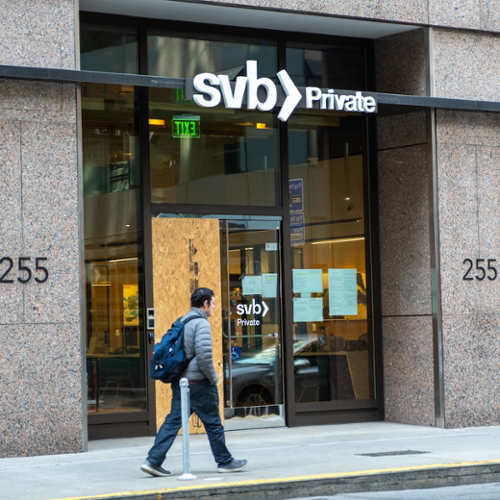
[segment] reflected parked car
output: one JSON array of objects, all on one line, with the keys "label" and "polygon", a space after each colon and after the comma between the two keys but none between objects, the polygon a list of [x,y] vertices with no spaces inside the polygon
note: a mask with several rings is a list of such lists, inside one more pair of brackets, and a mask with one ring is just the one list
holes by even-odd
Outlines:
[{"label": "reflected parked car", "polygon": [[[345,342],[343,338],[330,336],[327,343],[321,339],[309,339],[294,341],[294,372],[295,400],[301,403],[342,399],[356,399],[347,361],[346,351],[366,351],[369,347],[363,334],[358,341]],[[238,407],[273,405],[283,403],[280,363],[276,345],[269,345],[257,351],[240,347],[232,361],[232,375],[233,406]],[[226,356],[224,365],[225,381],[229,381],[229,364]],[[229,383],[225,387],[225,402],[230,400]]]},{"label": "reflected parked car", "polygon": [[[283,403],[283,396],[280,392],[282,386],[281,381],[281,369],[276,345],[269,345],[259,351],[251,350],[241,347],[237,356],[233,356],[231,380],[232,380],[233,400],[234,406],[238,407],[271,405]],[[318,365],[307,356],[307,352],[312,352],[318,344],[317,340],[306,340],[294,342],[294,355],[295,379],[296,391],[300,391],[300,380],[308,378],[313,379],[318,379]],[[229,364],[225,358],[225,380],[229,381]],[[229,385],[225,386],[225,400],[229,401]],[[300,352],[305,352],[302,358]]]}]

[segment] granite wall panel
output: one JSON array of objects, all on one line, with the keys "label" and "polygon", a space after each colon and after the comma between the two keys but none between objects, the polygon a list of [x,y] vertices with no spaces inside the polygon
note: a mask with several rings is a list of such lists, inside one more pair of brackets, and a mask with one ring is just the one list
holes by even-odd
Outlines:
[{"label": "granite wall panel", "polygon": [[[480,257],[487,256],[487,258],[496,258],[500,265],[500,257],[498,243],[500,240],[500,212],[499,208],[500,204],[500,147],[477,146],[478,189],[479,237],[479,243]],[[488,292],[495,301],[491,304],[492,308],[488,312],[494,313],[500,310],[500,295],[496,288]],[[488,284],[496,285],[495,280],[488,280]],[[491,278],[495,274],[489,270],[488,275]]]},{"label": "granite wall panel", "polygon": [[[378,92],[412,95],[426,95],[426,78],[424,33],[422,29],[381,38],[375,41],[376,87]],[[412,57],[407,56],[411,53]]]},{"label": "granite wall panel", "polygon": [[488,315],[473,314],[469,315],[443,315],[443,336],[445,391],[444,389],[446,427],[453,428],[468,426],[477,426],[500,425],[500,401],[498,394],[500,367],[500,344],[497,340],[500,336],[500,316],[496,314]]},{"label": "granite wall panel", "polygon": [[488,146],[500,146],[500,115],[496,113],[464,112],[464,111],[439,110],[437,113],[437,120],[436,139],[439,144],[454,144]]},{"label": "granite wall panel", "polygon": [[480,0],[480,13],[481,29],[485,31],[498,32],[500,31],[500,10],[498,7],[498,2],[495,0]]},{"label": "granite wall panel", "polygon": [[0,150],[3,152],[0,156],[0,184],[2,188],[0,191],[0,204],[2,207],[2,216],[0,219],[0,248],[2,248],[7,244],[15,248],[19,248],[21,244],[22,238],[21,227],[22,223],[21,208],[21,187],[20,142],[20,124],[0,121]]},{"label": "granite wall panel", "polygon": [[462,279],[467,268],[462,263],[467,258],[475,259],[479,252],[477,189],[476,147],[470,145],[438,144],[437,152],[438,170],[439,226],[441,274],[441,293],[443,314],[465,314],[484,309],[485,305],[482,301],[479,283],[475,281],[466,281]]},{"label": "granite wall panel", "polygon": [[380,251],[382,256],[381,269],[382,313],[385,316],[416,315],[432,314],[431,301],[428,185],[427,160],[427,145],[414,146],[394,149],[379,152]]},{"label": "granite wall panel", "polygon": [[433,333],[431,316],[402,316],[396,317],[383,318],[383,347],[384,369],[385,417],[386,421],[410,424],[431,426],[435,425],[434,403]]},{"label": "granite wall panel", "polygon": [[0,399],[0,420],[2,424],[2,431],[0,435],[0,457],[11,456],[26,456],[75,452],[82,449],[81,361],[80,338],[80,325],[76,323],[50,324],[0,325],[0,337],[2,341],[2,356],[0,360],[0,385],[2,389]]},{"label": "granite wall panel", "polygon": [[0,52],[0,64],[24,66],[34,66],[70,69],[75,69],[75,21],[74,0],[0,0]]},{"label": "granite wall panel", "polygon": [[[471,259],[475,265],[476,258],[497,259],[496,250],[499,235],[498,222],[500,215],[500,172],[497,163],[500,157],[500,138],[499,131],[500,119],[493,114],[439,111],[437,115],[438,159],[438,183],[440,226],[440,239],[442,298],[443,314],[495,314],[500,305],[497,280],[463,280],[468,267],[463,263],[465,258]],[[469,276],[474,278],[477,272],[474,268]],[[493,277],[493,270],[488,274]]]},{"label": "granite wall panel", "polygon": [[74,84],[63,84],[52,82],[41,82],[0,79],[0,115],[3,120],[14,121],[39,122],[50,122],[76,123],[76,93]]},{"label": "granite wall panel", "polygon": [[[377,0],[375,4],[375,14],[373,18],[383,20],[401,21],[406,23],[427,24],[429,17],[429,5],[427,0],[415,0],[411,2],[403,3],[398,0]],[[363,3],[362,0],[357,1],[358,8]]]},{"label": "granite wall panel", "polygon": [[[22,192],[20,154],[20,128],[19,123],[11,123],[0,121],[0,181],[0,205],[2,212],[0,219],[0,259],[10,257],[11,251],[18,255],[22,247],[22,220],[21,197]],[[0,324],[21,322],[23,315],[23,291],[21,287],[17,287],[10,284],[2,284],[5,293],[0,293]],[[0,277],[9,269],[9,263],[6,259],[0,262]],[[9,275],[3,279],[10,279]]]},{"label": "granite wall panel", "polygon": [[[76,125],[64,123],[23,123],[21,142],[23,196],[30,200],[30,204],[23,204],[23,219],[25,235],[25,243],[33,249],[63,251],[62,260],[73,261],[78,258],[78,220],[75,216],[78,209],[77,147]],[[35,229],[43,225],[46,229],[42,234]]]},{"label": "granite wall panel", "polygon": [[378,150],[384,150],[426,144],[427,139],[426,128],[426,113],[422,111],[409,113],[397,115],[383,116],[377,118],[377,142]]},{"label": "granite wall panel", "polygon": [[448,30],[435,28],[434,35],[435,96],[462,99],[496,101],[500,92],[500,80],[497,76],[500,72],[500,59],[498,55],[500,48],[500,34],[487,33],[461,30]]},{"label": "granite wall panel", "polygon": [[480,10],[481,12],[480,0],[429,0],[429,24],[437,26],[448,26],[456,28],[475,29],[480,29],[481,25],[481,19]]},{"label": "granite wall panel", "polygon": [[427,0],[415,0],[410,3],[402,3],[397,0],[359,0],[355,1],[341,0],[312,0],[308,1],[292,0],[282,0],[278,1],[270,0],[201,0],[207,3],[233,5],[291,11],[338,16],[348,16],[372,19],[380,19],[422,24],[426,24],[428,20],[428,9]]}]

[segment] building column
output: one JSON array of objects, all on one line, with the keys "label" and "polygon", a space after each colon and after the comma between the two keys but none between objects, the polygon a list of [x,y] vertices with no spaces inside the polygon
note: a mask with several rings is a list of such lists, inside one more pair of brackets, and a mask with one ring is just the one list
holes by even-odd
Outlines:
[{"label": "building column", "polygon": [[[441,291],[443,358],[444,410],[445,427],[500,425],[500,404],[496,389],[500,383],[500,284],[498,264],[500,257],[498,242],[500,238],[500,115],[495,113],[443,111],[436,112],[436,146],[439,220],[439,240]],[[433,38],[434,87],[436,97],[497,101],[500,94],[500,62],[498,58],[500,39],[499,34],[447,29],[434,29]]]},{"label": "building column", "polygon": [[[84,417],[82,401],[82,318],[81,314],[79,190],[77,151],[76,85],[45,82],[0,80],[0,204],[2,216],[0,220],[0,297],[0,336],[2,347],[0,358],[0,420],[5,431],[0,434],[0,457],[79,452],[84,446]],[[75,69],[75,6],[73,0],[54,0],[43,2],[1,0],[0,37],[0,64]]]},{"label": "building column", "polygon": [[[431,179],[428,158],[427,112],[419,111],[378,117],[377,121],[379,220],[382,332],[385,420],[420,425],[436,425],[434,375],[432,295],[431,286],[431,262],[430,187]],[[377,91],[413,95],[427,95],[424,29],[380,39],[375,43]],[[407,57],[408,52],[415,55],[411,59]]]}]

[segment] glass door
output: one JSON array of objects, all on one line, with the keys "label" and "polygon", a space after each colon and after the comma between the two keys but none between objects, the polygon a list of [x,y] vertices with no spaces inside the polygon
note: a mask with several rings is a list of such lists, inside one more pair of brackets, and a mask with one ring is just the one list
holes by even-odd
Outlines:
[{"label": "glass door", "polygon": [[224,410],[226,429],[239,429],[261,427],[284,426],[282,358],[282,329],[280,271],[280,222],[276,220],[221,220],[221,244],[223,319]]},{"label": "glass door", "polygon": [[141,197],[142,187],[138,122],[138,97],[133,87],[82,84],[82,106],[84,219],[85,266],[86,276],[85,297],[87,384],[87,408],[90,439],[132,435],[148,435],[151,418],[148,400],[146,331],[144,321],[143,203]]}]

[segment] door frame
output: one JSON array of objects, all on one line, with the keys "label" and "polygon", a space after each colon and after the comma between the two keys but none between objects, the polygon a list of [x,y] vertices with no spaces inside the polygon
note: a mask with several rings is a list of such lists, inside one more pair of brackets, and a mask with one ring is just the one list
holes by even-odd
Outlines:
[{"label": "door frame", "polygon": [[[277,302],[279,310],[278,317],[280,331],[279,336],[279,349],[280,353],[278,359],[281,383],[280,390],[283,402],[265,406],[268,408],[275,408],[273,415],[280,417],[274,419],[271,425],[268,415],[261,417],[252,413],[259,406],[246,407],[237,409],[252,415],[252,419],[225,419],[225,427],[229,430],[236,430],[269,427],[279,427],[286,426],[285,406],[286,402],[285,389],[285,375],[283,349],[285,333],[284,332],[284,325],[283,302],[282,296],[283,290],[282,279],[283,273],[282,258],[282,240],[281,235],[283,223],[282,217],[278,216],[246,216],[238,217],[220,216],[219,217],[221,231],[224,231],[226,236],[226,246],[225,250],[229,252],[229,240],[230,222],[239,221],[244,221],[255,222],[257,227],[253,228],[246,228],[250,231],[254,230],[273,231],[278,232],[276,240],[278,246],[277,263],[279,278],[278,284],[279,294]],[[223,406],[225,415],[234,411],[236,407],[227,408],[224,401]],[[227,300],[227,309],[230,310],[230,298],[228,294],[227,298],[221,298],[222,304]],[[229,321],[228,329],[229,333],[229,342],[231,339],[231,325],[229,315],[226,320]],[[229,267],[227,268],[227,282],[229,288]],[[229,373],[229,378],[231,381],[231,366],[232,364],[230,360]],[[224,272],[221,265],[221,280]],[[227,254],[227,265],[229,265],[229,254]]]}]

